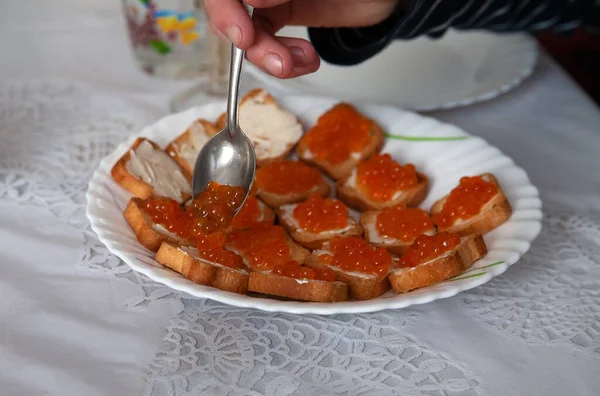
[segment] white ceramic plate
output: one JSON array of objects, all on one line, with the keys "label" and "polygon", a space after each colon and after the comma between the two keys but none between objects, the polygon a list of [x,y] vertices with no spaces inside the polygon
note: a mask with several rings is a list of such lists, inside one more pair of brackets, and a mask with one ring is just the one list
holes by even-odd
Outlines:
[{"label": "white ceramic plate", "polygon": [[[110,174],[111,168],[133,143],[135,136],[122,144],[110,155],[102,160],[89,185],[87,214],[93,228],[107,248],[134,269],[163,284],[197,297],[211,299],[236,306],[256,308],[267,311],[326,314],[364,312],[406,307],[452,296],[460,292],[480,285],[503,272],[526,252],[541,229],[541,203],[537,189],[531,184],[525,171],[514,164],[512,160],[480,138],[470,135],[455,127],[409,112],[383,106],[367,105],[357,107],[367,115],[378,121],[387,132],[398,137],[388,138],[383,150],[399,161],[413,163],[421,171],[430,177],[431,189],[422,207],[428,209],[433,202],[448,193],[458,182],[462,176],[494,172],[515,211],[508,222],[484,237],[490,252],[464,274],[452,280],[401,295],[390,292],[374,300],[336,303],[310,303],[278,300],[240,295],[196,284],[155,262],[153,253],[140,246],[122,214],[131,195],[114,182]],[[185,130],[192,121],[200,117],[213,121],[225,108],[225,102],[210,104],[166,117],[145,128],[139,135],[151,139],[163,147],[172,139]],[[297,114],[306,126],[312,125],[319,115],[335,104],[337,100],[308,97],[284,97],[278,99],[282,105]],[[439,138],[450,139],[446,141],[430,140]]]},{"label": "white ceramic plate", "polygon": [[[512,89],[532,73],[537,57],[537,45],[533,39],[523,34],[507,34],[503,35],[481,32],[465,32],[449,31],[443,38],[436,40],[427,38],[405,41],[397,40],[379,54],[361,64],[350,67],[332,65],[324,62],[317,73],[289,80],[280,80],[271,77],[250,64],[244,66],[253,76],[269,86],[289,94],[308,94],[342,98],[346,100],[392,105],[397,107],[422,111],[464,106],[494,98]],[[308,38],[306,29],[297,27],[283,29],[279,35]]]}]

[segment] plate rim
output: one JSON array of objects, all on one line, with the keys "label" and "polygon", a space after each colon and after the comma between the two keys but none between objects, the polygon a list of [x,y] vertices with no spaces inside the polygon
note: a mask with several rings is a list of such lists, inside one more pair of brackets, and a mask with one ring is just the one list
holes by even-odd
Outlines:
[{"label": "plate rim", "polygon": [[[401,107],[406,110],[418,112],[432,112],[470,106],[495,99],[513,90],[521,84],[532,75],[539,60],[540,52],[539,46],[535,40],[527,34],[521,33],[511,33],[512,36],[519,37],[529,47],[528,54],[529,58],[524,66],[515,78],[500,85],[495,89],[482,94],[430,105]],[[247,62],[244,66],[244,71],[249,74],[260,82],[272,88],[280,91],[287,96],[307,96],[309,95],[287,85],[284,81],[271,76],[261,70],[253,64]],[[391,106],[395,106],[388,103],[380,103],[376,101],[371,101],[368,103]],[[316,97],[328,98],[330,95],[312,95]],[[492,32],[476,32],[480,34],[483,33],[492,35]]]},{"label": "plate rim", "polygon": [[[187,113],[194,114],[201,108],[224,104],[224,101],[217,101],[165,116],[148,125],[122,142],[109,154],[101,159],[90,180],[86,194],[86,214],[92,229],[107,249],[122,260],[133,270],[147,276],[151,279],[175,290],[184,292],[196,298],[206,298],[225,304],[245,308],[253,308],[268,312],[284,312],[296,314],[306,314],[329,315],[344,313],[367,313],[390,309],[399,309],[448,298],[481,285],[505,272],[508,268],[518,262],[530,248],[532,243],[540,233],[542,226],[542,203],[538,189],[532,184],[526,171],[515,164],[514,160],[479,136],[473,135],[454,125],[445,123],[436,119],[392,106],[360,102],[353,102],[358,106],[362,105],[374,108],[380,108],[417,117],[422,121],[433,122],[435,127],[451,125],[457,132],[474,140],[479,140],[489,147],[496,149],[504,157],[511,161],[502,168],[514,168],[522,172],[530,192],[527,198],[533,200],[535,208],[527,208],[535,213],[530,220],[536,222],[529,238],[518,252],[519,256],[513,260],[507,260],[481,275],[466,282],[458,282],[450,289],[429,294],[404,294],[402,299],[387,298],[362,301],[349,301],[338,303],[317,303],[293,301],[283,301],[262,297],[256,297],[227,292],[208,286],[196,284],[179,275],[167,276],[158,272],[156,266],[144,263],[141,259],[114,246],[110,238],[106,238],[101,224],[101,220],[95,213],[94,197],[99,179],[105,168],[110,169],[115,161],[126,151],[137,137],[150,135],[160,124],[176,118],[183,118]],[[340,101],[335,98],[326,98],[309,95],[283,95],[277,98],[284,101],[305,100],[318,101],[322,103]],[[116,202],[117,200],[110,188],[104,186]],[[176,273],[165,268],[160,268],[161,271]],[[138,242],[140,248],[144,249]]]}]

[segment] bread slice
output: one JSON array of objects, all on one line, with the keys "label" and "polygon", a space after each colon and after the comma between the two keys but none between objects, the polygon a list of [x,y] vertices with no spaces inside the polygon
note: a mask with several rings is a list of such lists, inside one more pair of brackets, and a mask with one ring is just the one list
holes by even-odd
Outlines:
[{"label": "bread slice", "polygon": [[185,277],[195,283],[214,287],[223,290],[241,294],[246,294],[248,287],[248,281],[249,277],[248,272],[244,269],[235,269],[205,260],[200,257],[196,248],[192,247],[183,247],[172,244],[168,242],[163,242],[156,254],[156,261],[165,266],[177,272]]},{"label": "bread slice", "polygon": [[322,261],[319,256],[328,253],[325,246],[323,250],[315,250],[310,257],[306,260],[305,265],[311,268],[329,268],[334,271],[337,280],[348,285],[351,298],[359,300],[366,300],[378,297],[390,289],[390,284],[386,274],[382,276],[368,274],[354,273],[346,272],[337,267],[328,265]]},{"label": "bread slice", "polygon": [[293,215],[294,209],[298,204],[282,205],[277,211],[277,217],[279,222],[289,233],[292,239],[297,243],[311,250],[321,248],[323,244],[336,236],[346,237],[351,236],[361,236],[363,233],[363,228],[350,216],[348,216],[348,224],[345,228],[338,230],[327,231],[316,234],[305,230],[301,228]]},{"label": "bread slice", "polygon": [[164,241],[179,245],[193,246],[195,242],[186,240],[168,231],[158,224],[153,223],[152,219],[141,209],[142,199],[135,198],[131,198],[124,212],[124,217],[133,230],[140,244],[151,251],[156,252]]},{"label": "bread slice", "polygon": [[135,196],[144,199],[158,196],[171,198],[181,203],[190,197],[192,193],[190,184],[179,165],[155,143],[145,138],[137,138],[128,152],[122,156],[112,169],[111,174],[115,181]]},{"label": "bread slice", "polygon": [[[370,120],[371,124],[370,131],[370,141],[361,151],[345,161],[341,163],[333,164],[326,160],[318,159],[314,157],[309,148],[305,138],[301,139],[296,150],[299,158],[307,163],[316,167],[334,180],[338,180],[348,176],[357,165],[361,161],[368,158],[375,153],[380,151],[384,143],[384,133],[380,126],[375,121]],[[320,117],[327,116],[328,112],[333,110],[338,106],[352,106],[345,103],[340,103]],[[305,136],[305,137],[312,133],[310,129]]]},{"label": "bread slice", "polygon": [[[256,219],[255,223],[248,224],[246,215],[244,217],[244,212],[245,207],[243,207],[234,219],[231,225],[233,229],[248,228],[248,226],[257,223],[264,223],[273,224],[276,218],[276,214],[274,210],[269,207],[262,201],[254,197],[258,205],[258,208],[260,213],[258,219]],[[251,195],[246,199],[246,204],[252,199],[253,195]],[[243,219],[240,225],[240,218]]]},{"label": "bread slice", "polygon": [[[290,249],[291,260],[298,262],[299,264],[303,264],[307,259],[310,255],[310,252],[301,246],[295,243],[286,232],[285,237],[286,242]],[[248,258],[237,249],[234,242],[228,241],[225,244],[225,248],[240,255],[243,259],[245,264],[253,271],[256,271],[250,267],[248,262]],[[251,228],[245,230],[245,232],[253,232]],[[271,271],[260,271],[268,273]],[[272,226],[275,227],[280,227],[278,226]]]},{"label": "bread slice", "polygon": [[[466,220],[459,219],[449,227],[442,227],[438,225],[438,232],[444,232],[456,233],[462,236],[473,234],[484,234],[491,231],[506,222],[512,214],[512,208],[494,175],[490,173],[479,175],[485,180],[494,183],[498,188],[498,194],[493,197],[489,202],[485,204],[479,213],[471,218]],[[434,203],[430,211],[432,217],[441,211],[448,196],[446,196]]]},{"label": "bread slice", "polygon": [[316,194],[325,197],[329,196],[330,192],[330,185],[324,180],[314,188],[308,191],[298,192],[286,195],[281,195],[258,189],[258,195],[260,199],[272,208],[276,209],[283,205],[298,203],[308,199],[309,196]]},{"label": "bread slice", "polygon": [[[270,161],[286,157],[300,139],[303,133],[303,126],[295,115],[281,107],[269,93],[262,89],[254,89],[242,98],[239,108],[239,122],[241,128],[254,145],[257,159],[257,165],[261,166]],[[224,112],[218,119],[216,123],[218,129],[223,129],[226,124],[226,115]]]},{"label": "bread slice", "polygon": [[[360,217],[360,223],[364,230],[364,239],[372,245],[378,247],[384,248],[391,254],[399,256],[402,256],[405,252],[413,243],[416,238],[406,241],[394,238],[384,237],[380,235],[377,229],[377,217],[381,211],[369,211],[361,214]],[[422,234],[429,235],[433,235],[437,232],[434,225],[429,229],[425,230]]]},{"label": "bread slice", "polygon": [[[257,194],[266,204],[273,208],[288,204],[297,203],[306,200],[310,196],[316,194],[324,197],[328,196],[330,192],[330,188],[329,184],[318,170],[303,163],[289,160],[272,161],[265,166],[257,169],[255,184],[257,188]],[[310,183],[297,183],[297,176],[302,177],[311,177],[307,180],[312,181],[313,175],[316,180],[316,184],[302,191],[295,191],[286,195],[271,191],[268,191],[267,187],[271,187],[265,177],[275,178],[275,185],[281,182],[286,184],[292,182],[295,189],[300,189],[308,187]]]},{"label": "bread slice", "polygon": [[186,131],[175,139],[165,148],[165,152],[179,164],[190,181],[192,179],[195,160],[199,151],[210,138],[218,132],[215,126],[207,120],[199,119],[192,123]]},{"label": "bread slice", "polygon": [[249,291],[268,295],[272,295],[296,300],[318,302],[338,302],[347,300],[348,296],[348,286],[340,281],[329,282],[318,280],[298,279],[267,273],[252,272],[249,279],[248,286]]},{"label": "bread slice", "polygon": [[402,204],[411,207],[416,207],[426,198],[429,183],[427,176],[421,173],[417,172],[418,184],[407,189],[397,192],[392,200],[381,202],[372,200],[364,194],[361,190],[357,188],[356,181],[356,169],[354,169],[350,175],[336,183],[336,196],[348,206],[359,211],[379,210],[396,206]]},{"label": "bread slice", "polygon": [[433,260],[423,263],[411,268],[399,268],[391,271],[388,277],[393,289],[394,293],[404,293],[419,288],[438,283],[460,274],[467,269],[476,261],[487,254],[487,248],[481,235],[473,234],[466,237],[461,237],[461,243],[453,250]]}]

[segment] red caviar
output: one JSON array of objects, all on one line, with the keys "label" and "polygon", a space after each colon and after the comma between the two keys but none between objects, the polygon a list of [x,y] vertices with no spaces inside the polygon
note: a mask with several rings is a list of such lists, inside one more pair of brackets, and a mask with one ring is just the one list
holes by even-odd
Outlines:
[{"label": "red caviar", "polygon": [[330,252],[319,256],[320,260],[329,265],[337,267],[345,271],[384,276],[388,273],[392,260],[390,255],[384,248],[375,248],[359,237],[354,236],[345,238],[335,237],[329,242],[329,248],[325,248]]},{"label": "red caviar", "polygon": [[347,226],[349,213],[348,209],[341,201],[330,198],[323,198],[321,195],[313,194],[304,202],[297,204],[293,212],[293,216],[298,222],[301,228],[312,233],[319,233],[325,231],[341,229]]},{"label": "red caviar", "polygon": [[425,211],[419,208],[407,208],[403,205],[399,205],[394,207],[382,210],[377,216],[376,221],[376,227],[379,234],[383,237],[397,239],[403,241],[411,241],[426,232],[434,229],[433,221]]},{"label": "red caviar", "polygon": [[451,226],[457,219],[468,219],[478,214],[486,203],[490,201],[498,192],[497,186],[493,183],[485,180],[478,175],[473,177],[465,177],[461,178],[459,186],[453,189],[444,203],[441,211],[433,215],[433,220],[436,225],[444,227]]},{"label": "red caviar", "polygon": [[322,181],[322,176],[318,170],[300,162],[288,160],[279,160],[268,164],[256,170],[256,183],[259,190],[280,195],[287,195],[302,192],[310,191]]},{"label": "red caviar", "polygon": [[391,200],[396,192],[412,187],[418,184],[418,178],[414,165],[408,164],[403,166],[394,161],[389,154],[376,154],[366,160],[361,162],[357,169],[357,185],[360,190],[372,200],[382,202]]},{"label": "red caviar", "polygon": [[226,246],[243,257],[250,268],[259,271],[268,271],[277,266],[285,264],[291,260],[291,250],[286,240],[286,235],[284,230],[279,226],[274,226],[269,224],[259,223],[251,227],[241,230],[234,230],[228,236]]},{"label": "red caviar", "polygon": [[327,268],[319,269],[312,269],[301,265],[295,261],[289,261],[287,264],[278,266],[273,269],[273,274],[298,279],[320,280],[330,282],[335,281],[335,275],[333,270]]},{"label": "red caviar", "polygon": [[[156,224],[160,225],[170,232],[189,241],[197,241],[198,249],[204,251],[212,250],[221,248],[226,240],[222,233],[227,230],[232,221],[235,208],[240,204],[244,196],[244,188],[238,187],[222,186],[211,181],[206,189],[195,197],[190,206],[184,209],[176,201],[167,198],[145,199],[142,209],[152,220]],[[251,217],[252,213],[244,215]]]},{"label": "red caviar", "polygon": [[221,185],[215,182],[210,182],[205,189],[194,198],[191,205],[192,210],[195,212],[197,218],[202,221],[205,232],[209,233],[217,231],[225,231],[229,226],[234,216],[235,211],[241,204],[245,196],[245,190],[241,187],[236,187]]},{"label": "red caviar", "polygon": [[328,162],[331,164],[339,164],[349,159],[352,153],[360,152],[369,144],[371,137],[372,121],[362,115],[352,106],[348,104],[342,103],[335,106],[324,114],[318,119],[317,124],[306,133],[303,139],[314,158]]},{"label": "red caviar", "polygon": [[234,269],[240,269],[244,268],[243,259],[238,255],[233,252],[226,250],[221,247],[209,250],[202,250],[198,249],[198,253],[199,257],[208,261],[215,263]]},{"label": "red caviar", "polygon": [[246,228],[260,221],[262,217],[262,211],[259,203],[257,199],[254,195],[249,195],[245,202],[243,206],[238,213],[233,219],[231,223],[232,228]]},{"label": "red caviar", "polygon": [[461,237],[457,234],[443,232],[432,236],[422,235],[418,237],[413,244],[399,260],[397,265],[400,267],[413,267],[439,257],[453,249],[460,244]]}]

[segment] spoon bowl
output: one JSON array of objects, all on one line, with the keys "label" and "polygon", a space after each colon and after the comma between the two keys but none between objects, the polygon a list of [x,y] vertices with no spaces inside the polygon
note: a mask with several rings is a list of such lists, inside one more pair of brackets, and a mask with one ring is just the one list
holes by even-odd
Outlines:
[{"label": "spoon bowl", "polygon": [[192,187],[194,196],[205,189],[209,182],[214,181],[222,185],[242,186],[248,194],[255,175],[256,163],[255,150],[250,140],[239,128],[232,134],[228,130],[229,124],[224,129],[210,138],[200,151],[195,162]]},{"label": "spoon bowl", "polygon": [[[254,146],[240,128],[238,119],[240,74],[244,58],[244,51],[232,45],[231,50],[230,73],[227,106],[227,113],[226,124],[223,130],[214,135],[202,148],[196,158],[192,181],[192,192],[194,197],[203,191],[212,180],[222,185],[237,186],[244,188],[246,194],[241,204],[236,211],[236,215],[249,195],[256,168],[256,157]],[[244,3],[244,6],[252,19],[254,8]]]}]

